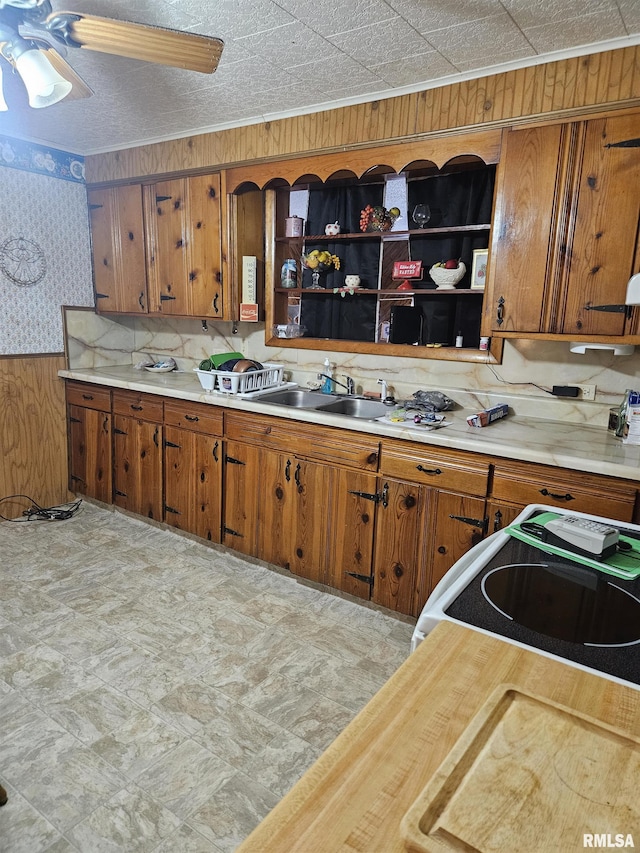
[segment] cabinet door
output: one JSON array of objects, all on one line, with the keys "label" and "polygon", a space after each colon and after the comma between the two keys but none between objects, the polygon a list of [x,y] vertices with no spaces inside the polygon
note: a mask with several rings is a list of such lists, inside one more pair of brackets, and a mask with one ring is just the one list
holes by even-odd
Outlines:
[{"label": "cabinet door", "polygon": [[379,481],[381,498],[377,510],[375,542],[373,601],[395,611],[410,615],[415,614],[417,578],[424,572],[424,536],[428,489],[423,486],[397,480],[385,479]]},{"label": "cabinet door", "polygon": [[192,432],[187,430],[165,426],[164,449],[164,475],[165,489],[164,510],[166,523],[179,529],[187,531],[213,542],[221,542],[221,500],[222,442],[220,438]]},{"label": "cabinet door", "polygon": [[594,310],[597,306],[624,304],[628,279],[640,267],[634,265],[640,210],[640,159],[637,148],[606,146],[640,137],[640,114],[609,117],[586,122],[577,177],[577,203],[572,223],[567,261],[566,304],[561,330],[564,334],[623,335],[627,329],[626,313]]},{"label": "cabinet door", "polygon": [[263,449],[260,453],[260,478],[258,490],[258,541],[257,554],[266,561],[287,569],[291,568],[293,546],[295,517],[295,496],[293,486],[293,476],[295,465],[294,456]]},{"label": "cabinet door", "polygon": [[130,313],[147,313],[147,287],[145,257],[142,192],[141,185],[132,185],[87,191],[91,231],[94,280],[97,310]]},{"label": "cabinet door", "polygon": [[327,567],[330,514],[328,501],[331,490],[331,481],[332,471],[330,466],[296,459],[291,471],[294,515],[292,522],[293,540],[291,544],[290,569],[297,575],[321,583],[327,582]]},{"label": "cabinet door", "polygon": [[258,520],[259,492],[262,481],[261,459],[260,448],[238,442],[231,441],[225,443],[224,466],[223,531],[222,542],[230,548],[252,556],[258,556]]},{"label": "cabinet door", "polygon": [[423,599],[419,604],[420,609],[434,587],[461,556],[482,539],[485,529],[485,500],[446,492],[434,491],[429,541],[427,547],[431,565],[430,579]]},{"label": "cabinet door", "polygon": [[487,291],[485,298],[485,326],[494,333],[519,331],[532,333],[545,331],[551,309],[555,253],[554,232],[562,213],[563,198],[562,193],[564,172],[566,168],[565,151],[568,132],[565,126],[552,126],[504,131],[502,152],[497,177],[496,199]]},{"label": "cabinet door", "polygon": [[369,473],[336,468],[332,472],[329,500],[320,505],[319,522],[328,515],[329,533],[327,583],[336,588],[366,599],[370,598],[373,581],[373,545],[375,501],[368,497],[376,494],[376,475]]},{"label": "cabinet door", "polygon": [[111,413],[70,405],[68,411],[69,464],[70,490],[107,503],[111,503],[112,497],[111,460]]},{"label": "cabinet door", "polygon": [[150,247],[148,262],[150,293],[150,310],[155,313],[225,319],[221,281],[220,175],[208,175],[164,181],[145,188],[145,206],[148,240]]},{"label": "cabinet door", "polygon": [[113,415],[114,487],[114,504],[130,511],[159,521],[163,520],[162,483],[162,427],[155,423],[143,421],[119,415]]}]

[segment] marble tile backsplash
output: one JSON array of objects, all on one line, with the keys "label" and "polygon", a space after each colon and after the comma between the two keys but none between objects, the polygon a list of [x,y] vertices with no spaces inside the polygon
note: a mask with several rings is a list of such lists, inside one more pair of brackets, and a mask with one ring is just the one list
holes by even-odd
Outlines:
[{"label": "marble tile backsplash", "polygon": [[[103,317],[90,310],[65,309],[68,368],[96,368],[138,363],[144,355],[174,357],[180,370],[189,371],[213,352],[238,351],[261,362],[269,361],[285,364],[285,377],[304,386],[315,379],[327,355],[334,366],[336,379],[346,373],[355,380],[358,392],[378,392],[377,379],[385,379],[398,400],[408,398],[418,389],[442,390],[464,407],[481,408],[499,401],[508,402],[518,415],[607,426],[609,407],[619,403],[626,389],[640,385],[640,351],[628,356],[617,356],[605,351],[591,351],[584,355],[571,354],[567,343],[526,340],[505,341],[503,364],[491,365],[348,353],[266,347],[264,343],[264,324],[240,324],[238,334],[233,335],[231,323],[209,323],[206,331],[199,320],[140,317]],[[545,391],[553,385],[591,384],[597,386],[596,402],[587,402],[556,398]]]}]

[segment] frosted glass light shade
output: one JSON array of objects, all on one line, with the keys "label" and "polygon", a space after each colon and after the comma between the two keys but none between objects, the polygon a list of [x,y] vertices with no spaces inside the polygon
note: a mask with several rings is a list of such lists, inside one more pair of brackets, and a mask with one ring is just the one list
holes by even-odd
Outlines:
[{"label": "frosted glass light shade", "polygon": [[2,68],[0,65],[0,111],[8,111],[8,106],[5,100],[3,92],[2,83]]},{"label": "frosted glass light shade", "polygon": [[23,81],[28,94],[29,104],[32,108],[42,108],[55,104],[68,95],[73,85],[60,75],[54,68],[46,56],[38,49],[23,51],[15,61],[15,66]]}]

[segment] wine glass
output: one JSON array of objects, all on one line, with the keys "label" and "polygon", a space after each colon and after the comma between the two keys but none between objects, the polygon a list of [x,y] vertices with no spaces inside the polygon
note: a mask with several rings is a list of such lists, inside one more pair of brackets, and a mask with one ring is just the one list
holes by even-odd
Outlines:
[{"label": "wine glass", "polygon": [[414,208],[412,214],[412,218],[419,228],[424,228],[426,224],[431,218],[431,213],[430,206],[426,204],[417,204]]}]

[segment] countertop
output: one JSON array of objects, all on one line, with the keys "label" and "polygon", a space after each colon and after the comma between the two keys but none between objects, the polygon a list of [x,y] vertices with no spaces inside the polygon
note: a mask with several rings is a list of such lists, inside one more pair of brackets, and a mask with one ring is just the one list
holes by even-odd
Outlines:
[{"label": "countertop", "polygon": [[178,371],[156,375],[126,365],[100,368],[78,368],[59,371],[60,377],[214,405],[230,409],[267,414],[387,437],[404,439],[427,444],[612,476],[640,482],[640,446],[625,445],[602,427],[565,421],[555,421],[519,416],[517,411],[483,429],[467,426],[466,417],[473,411],[460,408],[446,413],[451,425],[435,431],[428,431],[424,428],[362,420],[340,415],[329,415],[311,410],[295,409],[261,402],[260,398],[248,399],[203,391],[196,373]]},{"label": "countertop", "polygon": [[[479,711],[488,703],[493,693],[510,688],[524,692],[620,730],[624,737],[640,737],[640,691],[617,683],[456,624],[441,622],[240,847],[236,853],[355,853],[406,853],[400,822]],[[558,839],[554,849],[570,852],[584,850],[582,832],[634,832],[636,845],[640,828],[631,812],[622,826],[589,826],[589,803],[587,798],[578,816],[579,831]],[[491,811],[491,790],[478,791],[480,807]],[[562,790],[553,807],[563,809]]]}]

